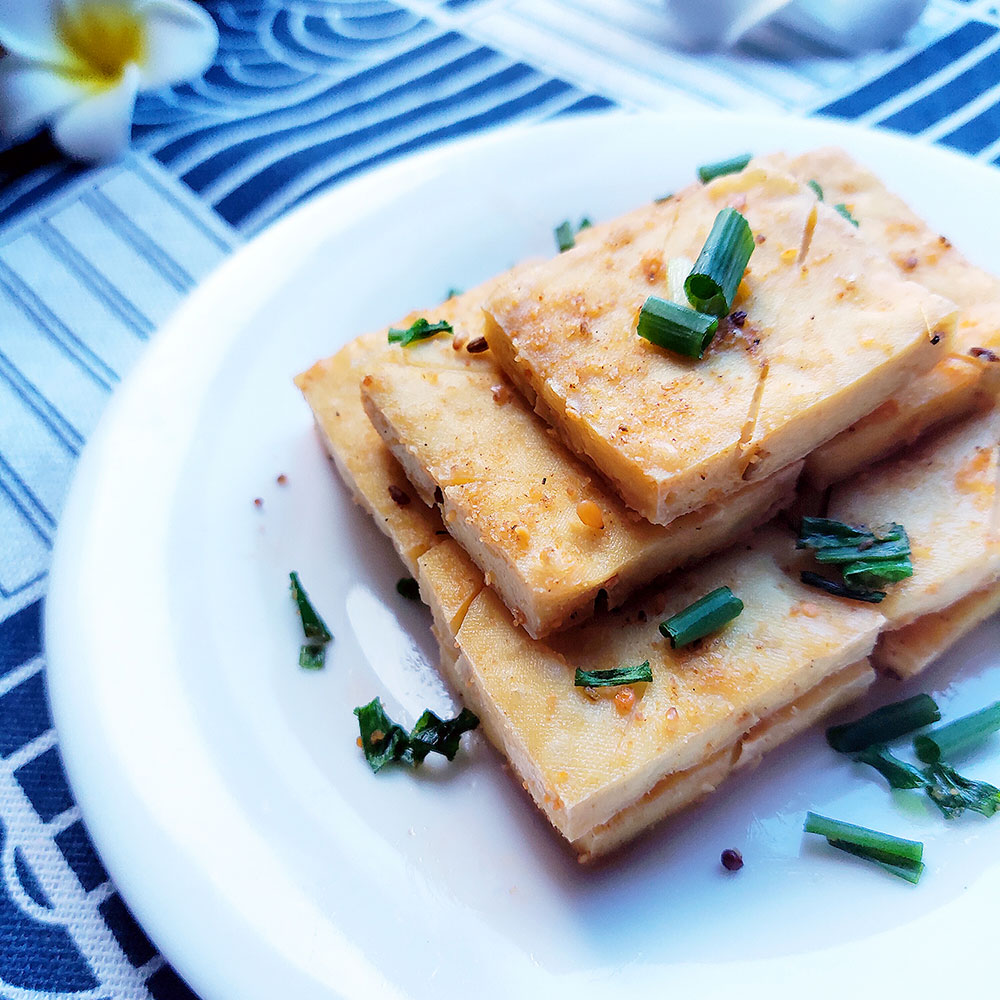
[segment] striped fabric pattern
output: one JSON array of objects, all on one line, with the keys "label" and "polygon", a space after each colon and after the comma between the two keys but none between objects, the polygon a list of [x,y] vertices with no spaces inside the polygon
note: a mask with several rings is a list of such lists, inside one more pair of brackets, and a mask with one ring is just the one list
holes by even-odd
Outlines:
[{"label": "striped fabric pattern", "polygon": [[89,170],[64,162],[45,135],[0,152],[0,661],[0,999],[37,1000],[59,997],[168,1000],[192,996],[133,920],[100,864],[65,780],[46,703],[41,624],[50,549],[77,457],[116,386],[142,354],[144,345],[187,292],[243,241],[319,190],[410,152],[502,124],[618,107],[687,110],[715,107],[825,115],[891,128],[1000,164],[1000,5],[982,0],[933,0],[900,49],[846,57],[768,26],[757,30],[732,52],[695,55],[671,49],[660,0],[207,0],[222,35],[217,62],[201,81],[140,98],[131,154],[118,164]]}]

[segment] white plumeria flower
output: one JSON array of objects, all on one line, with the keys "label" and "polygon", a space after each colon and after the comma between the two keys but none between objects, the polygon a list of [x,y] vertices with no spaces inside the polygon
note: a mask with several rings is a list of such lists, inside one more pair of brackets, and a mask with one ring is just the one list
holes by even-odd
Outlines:
[{"label": "white plumeria flower", "polygon": [[7,52],[0,61],[0,132],[11,141],[26,138],[48,123],[55,143],[68,155],[83,160],[109,160],[119,155],[128,145],[136,94],[200,76],[212,64],[218,45],[218,29],[210,15],[190,0],[0,0],[0,46]]}]

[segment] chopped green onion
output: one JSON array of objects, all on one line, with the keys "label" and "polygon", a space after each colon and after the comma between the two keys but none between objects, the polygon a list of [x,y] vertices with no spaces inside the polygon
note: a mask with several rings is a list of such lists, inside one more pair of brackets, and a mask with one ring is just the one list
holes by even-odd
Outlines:
[{"label": "chopped green onion", "polygon": [[807,183],[810,188],[814,191],[819,201],[824,201],[824,193],[822,188],[818,182],[814,179],[810,179]]},{"label": "chopped green onion", "polygon": [[846,584],[859,586],[863,588],[871,588],[901,581],[913,575],[913,569],[908,556],[895,561],[875,561],[861,560],[843,568],[842,573]]},{"label": "chopped green onion", "polygon": [[837,581],[830,580],[810,571],[802,571],[799,576],[802,583],[824,591],[834,596],[872,603],[879,603],[887,596],[884,591],[871,590],[849,587]]},{"label": "chopped green onion", "polygon": [[697,175],[702,183],[707,183],[718,177],[734,173],[740,173],[749,163],[753,154],[747,153],[721,161],[697,167]]},{"label": "chopped green onion", "polygon": [[927,787],[927,778],[916,767],[896,757],[882,744],[868,747],[854,757],[855,761],[873,766],[887,780],[891,788],[896,790]]},{"label": "chopped green onion", "polygon": [[985,737],[1000,728],[1000,701],[979,711],[963,717],[916,738],[913,743],[917,758],[926,763],[935,763],[946,757],[950,757],[965,750],[970,745],[980,741]]},{"label": "chopped green onion", "polygon": [[590,688],[615,686],[652,681],[652,674],[649,660],[635,666],[589,671],[577,669],[575,673],[574,686]]},{"label": "chopped green onion", "polygon": [[479,724],[479,717],[464,707],[456,718],[444,721],[429,710],[425,710],[418,720],[410,734],[410,743],[415,765],[421,763],[428,753],[435,752],[444,756],[450,761],[454,759],[460,746],[461,735],[476,728]]},{"label": "chopped green onion", "polygon": [[307,642],[302,644],[300,648],[298,661],[300,668],[307,670],[321,670],[325,665],[326,646],[323,644],[316,644]]},{"label": "chopped green onion", "polygon": [[839,203],[834,205],[835,210],[855,227],[859,227],[859,222],[851,213],[845,204]]},{"label": "chopped green onion", "polygon": [[672,648],[679,648],[687,645],[716,631],[739,615],[744,609],[744,603],[733,594],[728,586],[723,586],[711,592],[659,625],[662,636],[669,638]]},{"label": "chopped green onion", "polygon": [[389,718],[379,699],[375,698],[369,704],[353,709],[359,721],[361,745],[368,763],[375,774],[390,762],[399,762],[414,766],[420,765],[430,752],[442,754],[449,760],[453,760],[459,748],[461,735],[476,728],[479,723],[478,716],[464,708],[454,720],[442,720],[428,709],[423,713],[410,733]]},{"label": "chopped green onion", "polygon": [[879,851],[891,856],[912,861],[922,861],[923,843],[897,837],[868,828],[808,812],[803,828],[805,832],[817,834],[832,840],[842,841],[869,850]]},{"label": "chopped green onion", "polygon": [[405,730],[387,716],[379,699],[375,698],[369,704],[355,708],[354,713],[359,721],[361,745],[367,761],[373,772],[377,773],[388,763],[398,761],[412,762],[408,735]]},{"label": "chopped green onion", "polygon": [[673,199],[675,194],[670,193],[658,197],[653,199],[655,204],[663,204]]},{"label": "chopped green onion", "polygon": [[845,584],[868,589],[907,578],[913,574],[908,536],[901,525],[893,523],[873,529],[854,527],[833,519],[804,517],[801,524],[797,547],[814,549],[818,563],[840,566]]},{"label": "chopped green onion", "polygon": [[554,231],[555,238],[559,252],[564,252],[576,246],[571,223],[567,220],[559,224]]},{"label": "chopped green onion", "polygon": [[577,231],[578,233],[586,229],[591,228],[593,224],[588,217],[583,217],[578,227]]},{"label": "chopped green onion", "polygon": [[319,670],[324,666],[326,647],[333,638],[326,625],[311,603],[306,592],[302,586],[297,573],[293,571],[289,574],[291,594],[295,602],[302,625],[305,641],[300,648],[299,663],[301,668],[309,670]]},{"label": "chopped green onion", "polygon": [[685,291],[692,307],[697,311],[721,317],[729,313],[735,295],[755,246],[754,238],[747,220],[734,208],[726,208],[719,212],[693,269],[685,283]]},{"label": "chopped green onion", "polygon": [[657,346],[687,357],[699,359],[703,357],[704,351],[710,343],[718,327],[718,320],[667,300],[649,296],[641,309],[636,329],[638,335]]},{"label": "chopped green onion", "polygon": [[453,287],[448,289],[446,299],[449,300],[463,294],[463,290],[459,288]]},{"label": "chopped green onion", "polygon": [[420,592],[418,583],[414,578],[410,577],[398,579],[396,589],[399,595],[409,600],[420,601]]},{"label": "chopped green onion", "polygon": [[978,781],[966,778],[945,763],[939,762],[930,765],[926,770],[926,788],[927,794],[948,820],[960,815],[965,809],[971,809],[987,817],[992,817],[1000,806],[1000,789],[986,782]]},{"label": "chopped green onion", "polygon": [[403,347],[432,337],[439,333],[450,333],[454,331],[452,325],[446,321],[440,321],[432,324],[427,319],[420,317],[408,329],[390,328],[388,332],[388,343],[397,343]]},{"label": "chopped green onion", "polygon": [[934,700],[928,694],[919,694],[910,698],[881,707],[852,722],[828,728],[826,732],[827,741],[834,750],[843,753],[854,753],[876,744],[884,743],[940,720],[940,712]]},{"label": "chopped green onion", "polygon": [[860,858],[877,864],[887,872],[914,884],[918,883],[925,867],[922,862],[895,857],[876,850],[868,849],[840,840],[827,839],[830,846]]}]

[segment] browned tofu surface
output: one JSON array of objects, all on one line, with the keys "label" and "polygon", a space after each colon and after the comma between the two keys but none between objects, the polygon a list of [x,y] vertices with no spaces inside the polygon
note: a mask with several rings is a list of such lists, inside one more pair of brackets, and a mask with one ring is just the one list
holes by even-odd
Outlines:
[{"label": "browned tofu surface", "polygon": [[903,525],[911,540],[913,576],[887,587],[888,596],[878,606],[892,629],[899,629],[925,615],[943,610],[967,595],[993,583],[1000,575],[1000,536],[998,532],[998,483],[1000,436],[1000,412],[991,409],[927,437],[906,453],[881,463],[834,488],[829,499],[828,516],[852,524],[874,526],[895,522]]},{"label": "browned tofu surface", "polygon": [[1000,355],[1000,280],[970,263],[944,235],[934,231],[876,176],[838,148],[815,150],[794,158],[769,156],[804,182],[814,178],[821,186],[828,204],[844,203],[859,222],[859,233],[892,260],[903,275],[954,301],[961,308],[949,353],[933,370],[904,386],[891,400],[814,452],[807,461],[807,473],[818,486],[834,482],[909,443],[932,426],[972,412],[985,392],[995,392],[1000,365],[992,359]]},{"label": "browned tofu surface", "polygon": [[[872,249],[838,213],[817,202],[811,191],[779,171],[752,167],[632,215],[620,227],[498,285],[487,301],[487,338],[501,366],[570,444],[611,480],[624,500],[648,519],[661,524],[722,497],[797,460],[880,404],[909,378],[932,367],[944,352],[954,311],[950,303],[901,278],[892,262]],[[638,311],[648,295],[667,296],[666,275],[670,259],[696,259],[719,209],[738,206],[759,240],[735,305],[748,316],[742,327],[726,322],[701,362],[681,359],[640,339],[635,332]]]},{"label": "browned tofu surface", "polygon": [[[548,818],[572,842],[641,798],[667,775],[694,767],[747,734],[759,721],[784,708],[837,672],[867,655],[884,620],[874,608],[813,593],[784,571],[782,563],[794,544],[789,536],[765,533],[709,563],[675,576],[667,586],[626,605],[622,614],[602,613],[586,625],[539,642],[517,627],[496,594],[485,585],[470,601],[455,634],[459,686]],[[748,599],[743,615],[697,646],[673,651],[657,630],[657,623],[723,583]],[[635,664],[650,661],[653,683],[592,693],[574,686],[574,672]],[[454,542],[444,542],[420,558],[421,592],[432,593],[440,581],[450,580],[467,556]]]},{"label": "browned tofu surface", "polygon": [[434,370],[405,364],[411,353],[387,351],[385,365],[372,367],[362,383],[362,398],[373,423],[427,504],[439,499],[447,530],[464,546],[517,620],[536,638],[590,617],[601,589],[611,607],[619,606],[637,586],[720,548],[769,519],[778,507],[791,501],[801,463],[745,488],[736,496],[685,515],[666,526],[652,525],[627,508],[601,478],[566,449],[497,370]]},{"label": "browned tofu surface", "polygon": [[928,614],[899,629],[883,632],[872,655],[872,661],[879,670],[903,679],[915,676],[944,654],[953,645],[1000,609],[1000,584],[993,583],[964,597],[940,611]]}]

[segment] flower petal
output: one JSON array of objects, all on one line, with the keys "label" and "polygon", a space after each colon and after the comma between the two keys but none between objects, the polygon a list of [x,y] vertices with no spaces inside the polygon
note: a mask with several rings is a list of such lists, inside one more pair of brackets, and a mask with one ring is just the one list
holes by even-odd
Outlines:
[{"label": "flower petal", "polygon": [[10,55],[0,61],[0,133],[9,140],[15,141],[26,137],[37,129],[47,120],[81,98],[82,92],[77,84],[49,67]]},{"label": "flower petal", "polygon": [[219,35],[216,23],[206,11],[189,0],[140,0],[138,7],[145,21],[146,54],[143,60],[141,90],[153,89],[198,77],[211,65],[218,47]]},{"label": "flower petal", "polygon": [[0,0],[0,45],[11,53],[32,59],[43,60],[59,60],[60,51],[55,30],[55,16],[56,0]]},{"label": "flower petal", "polygon": [[140,78],[139,68],[130,63],[123,72],[120,82],[113,87],[91,94],[56,117],[51,129],[54,141],[68,155],[77,159],[93,161],[114,159],[127,148],[130,137],[132,116]]}]

